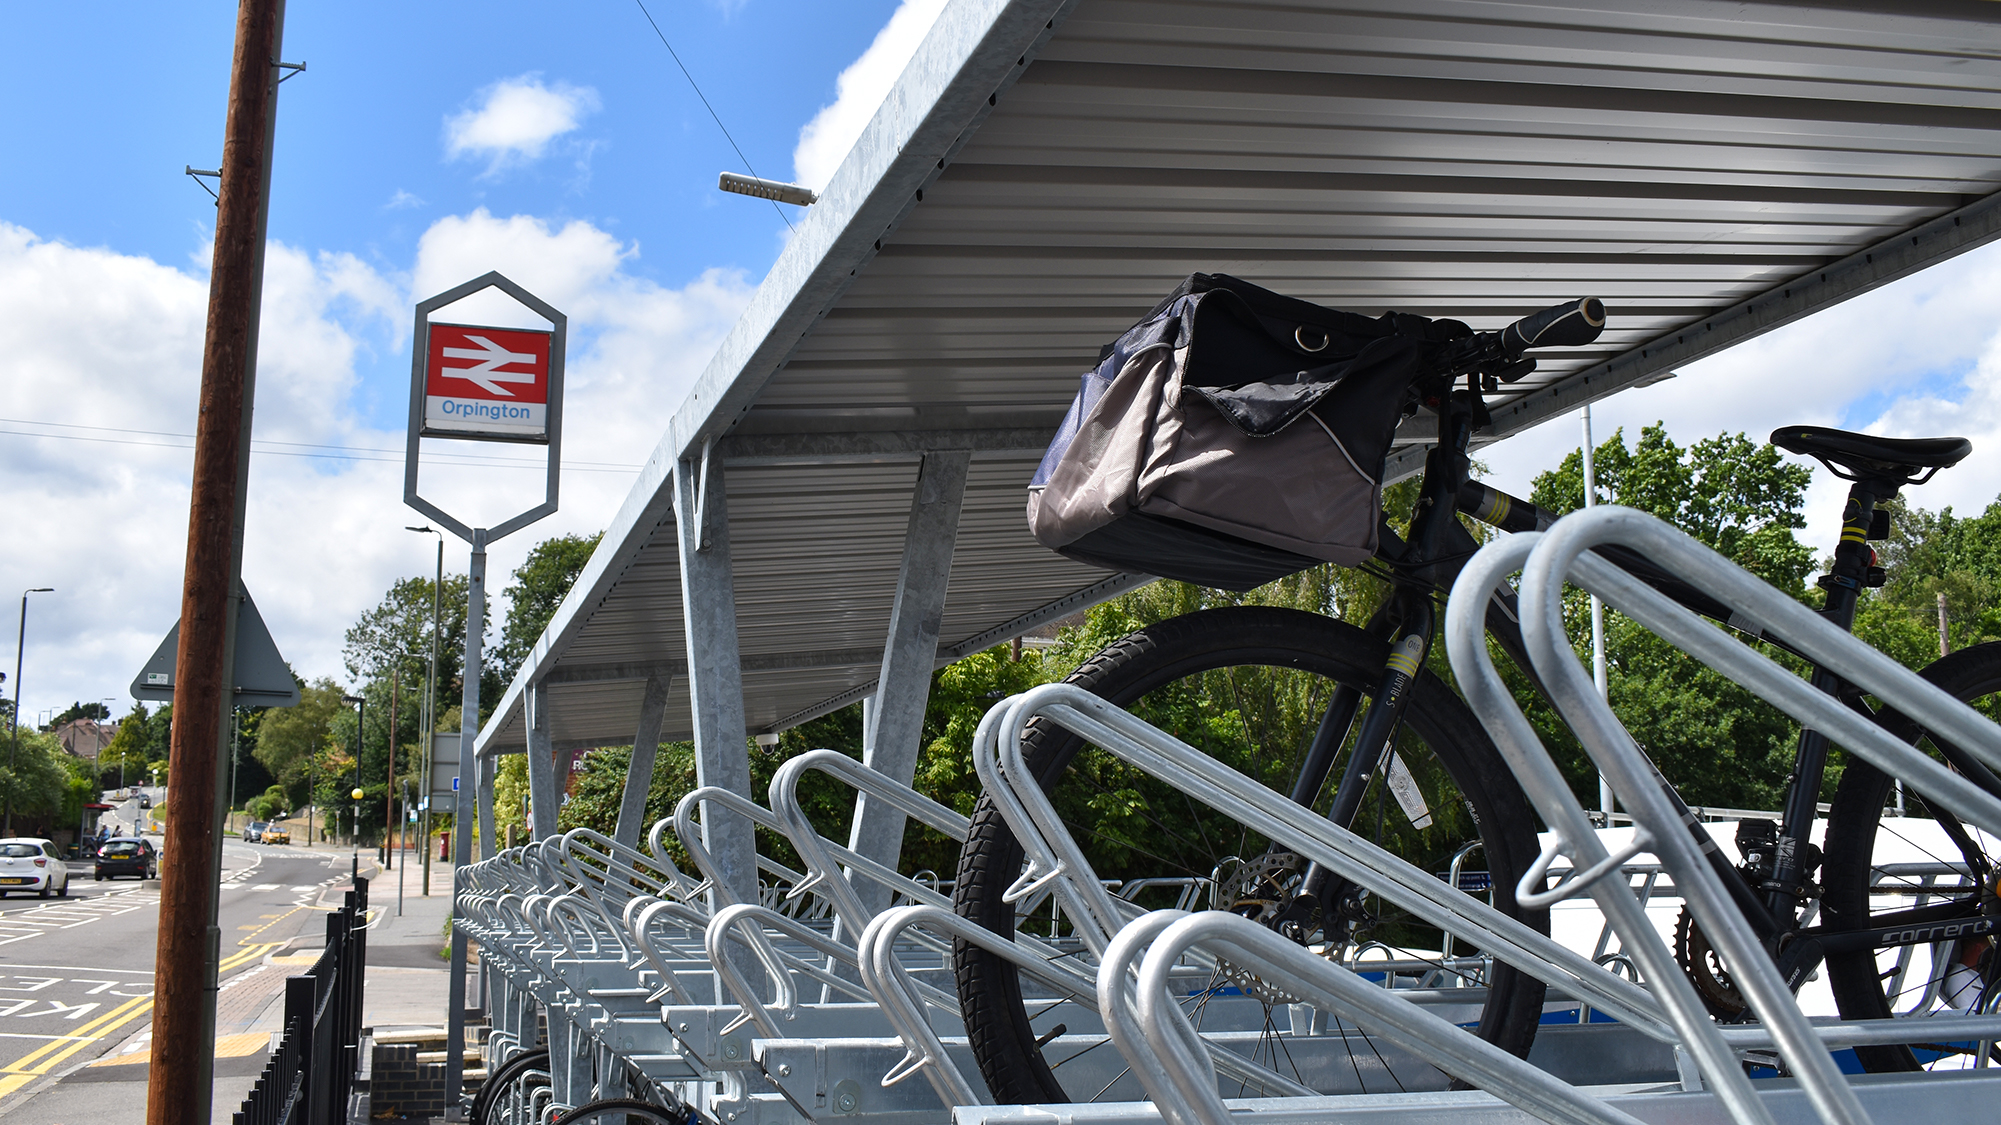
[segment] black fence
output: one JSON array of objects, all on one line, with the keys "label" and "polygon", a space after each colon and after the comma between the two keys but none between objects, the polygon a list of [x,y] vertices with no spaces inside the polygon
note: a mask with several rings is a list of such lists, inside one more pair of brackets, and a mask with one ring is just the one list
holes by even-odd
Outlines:
[{"label": "black fence", "polygon": [[366,938],[367,880],[358,878],[340,910],[328,915],[325,950],[310,971],[286,980],[283,1037],[251,1092],[232,1118],[234,1125],[335,1125],[346,1121],[349,1096],[358,1069]]}]

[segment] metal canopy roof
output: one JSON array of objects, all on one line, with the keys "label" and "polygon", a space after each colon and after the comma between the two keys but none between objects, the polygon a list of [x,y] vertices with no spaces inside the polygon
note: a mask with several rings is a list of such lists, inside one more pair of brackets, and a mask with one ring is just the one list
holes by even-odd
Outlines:
[{"label": "metal canopy roof", "polygon": [[[2001,235],[2001,7],[1975,2],[1760,4],[1647,0],[1621,2],[954,0],[675,417],[604,541],[479,740],[486,753],[523,750],[525,688],[541,679],[558,748],[631,742],[646,673],[685,666],[670,470],[678,458],[723,458],[749,730],[774,731],[863,696],[878,675],[919,453],[929,448],[975,450],[944,618],[940,662],[1009,638],[1139,582],[1066,562],[1029,539],[1022,514],[1025,480],[1096,352],[1190,271],[1229,272],[1303,298],[1371,314],[1392,308],[1493,326],[1568,297],[1603,296],[1614,319],[1598,345],[1546,361],[1496,412],[1495,439]],[[686,679],[677,679],[662,737],[690,736]],[[1409,449],[1392,458],[1393,476],[1417,468]]]}]

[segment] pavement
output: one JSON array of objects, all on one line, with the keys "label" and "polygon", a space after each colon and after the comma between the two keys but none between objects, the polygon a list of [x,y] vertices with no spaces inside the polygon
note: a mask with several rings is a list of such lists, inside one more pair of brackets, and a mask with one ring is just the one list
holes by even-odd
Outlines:
[{"label": "pavement", "polygon": [[[352,885],[346,849],[301,847],[263,849],[255,863],[232,870],[226,857],[224,887],[224,899],[225,968],[217,1008],[217,1036],[212,1121],[226,1124],[263,1070],[273,1036],[282,1029],[284,980],[310,967],[324,944],[323,914],[337,908]],[[146,1080],[151,1044],[149,971],[136,995],[120,1004],[89,1024],[72,1027],[65,1036],[35,1036],[61,1044],[59,1064],[43,1070],[17,1092],[0,1088],[0,1119],[45,1125],[144,1125]],[[363,990],[363,1026],[387,1031],[441,1026],[446,1009],[448,971],[442,931],[449,912],[450,866],[433,864],[431,897],[420,895],[419,864],[410,863],[400,915],[397,900],[397,872],[382,872],[364,852],[360,872],[370,880],[367,970]],[[151,895],[144,962],[150,968],[157,889]],[[323,872],[323,882],[291,884],[256,881],[282,877],[302,881],[307,868]],[[231,844],[225,851],[248,852],[250,845]],[[238,901],[248,904],[231,914],[227,908]],[[0,1070],[0,1086],[11,1076]]]}]

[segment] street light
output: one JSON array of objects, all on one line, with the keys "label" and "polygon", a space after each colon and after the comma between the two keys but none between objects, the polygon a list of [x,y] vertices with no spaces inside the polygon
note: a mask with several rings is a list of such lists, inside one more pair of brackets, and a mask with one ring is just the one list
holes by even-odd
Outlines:
[{"label": "street light", "polygon": [[4,835],[12,837],[11,806],[18,759],[18,723],[21,706],[21,682],[25,637],[25,621],[29,595],[38,592],[53,592],[53,588],[31,588],[23,592],[17,641],[17,663],[15,675],[15,700],[11,717],[10,738],[11,742],[9,762],[10,773],[8,790],[5,799]]},{"label": "street light", "polygon": [[429,897],[430,869],[430,794],[432,786],[430,774],[434,756],[434,736],[437,719],[435,711],[437,678],[441,641],[441,604],[442,568],[445,543],[443,533],[427,525],[405,527],[410,531],[435,535],[438,539],[436,570],[433,591],[433,623],[424,712],[424,759],[420,769],[420,785],[424,793],[420,832],[423,842],[422,870],[423,874],[421,894]]}]

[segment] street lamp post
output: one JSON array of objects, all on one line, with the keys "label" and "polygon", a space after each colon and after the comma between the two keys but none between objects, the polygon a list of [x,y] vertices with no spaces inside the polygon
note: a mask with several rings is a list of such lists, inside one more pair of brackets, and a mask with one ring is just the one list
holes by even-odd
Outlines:
[{"label": "street lamp post", "polygon": [[436,707],[436,691],[441,641],[441,601],[444,534],[428,525],[420,526],[406,526],[406,530],[434,535],[438,538],[436,566],[433,591],[433,624],[424,710],[423,762],[420,767],[420,787],[423,794],[420,833],[423,843],[421,895],[428,898],[430,891],[430,800],[435,728],[437,724]]},{"label": "street lamp post", "polygon": [[[365,791],[357,784],[351,791],[352,802],[351,843],[353,848],[352,877],[358,883],[358,861],[359,851],[358,820],[361,801]],[[357,761],[357,782],[359,774],[359,765]]]},{"label": "street lamp post", "polygon": [[[357,695],[343,695],[343,701],[357,705],[358,712],[355,763],[355,787],[353,799],[358,802],[362,792],[359,787],[361,762],[365,735],[365,714],[366,702],[365,697]],[[352,824],[351,840],[357,851],[355,870],[358,875],[358,803]]]},{"label": "street lamp post", "polygon": [[[398,896],[397,915],[401,918],[403,911],[404,887],[408,864],[405,862],[397,867],[398,881]],[[410,791],[410,782],[407,775],[402,779],[404,802],[404,817],[406,822],[411,816]]]},{"label": "street lamp post", "polygon": [[53,588],[33,588],[23,591],[17,640],[17,662],[15,676],[15,697],[10,730],[9,783],[5,801],[4,832],[6,836],[12,837],[11,807],[18,760],[18,723],[21,705],[21,681],[25,639],[25,620],[30,594],[38,592],[53,592]]}]

